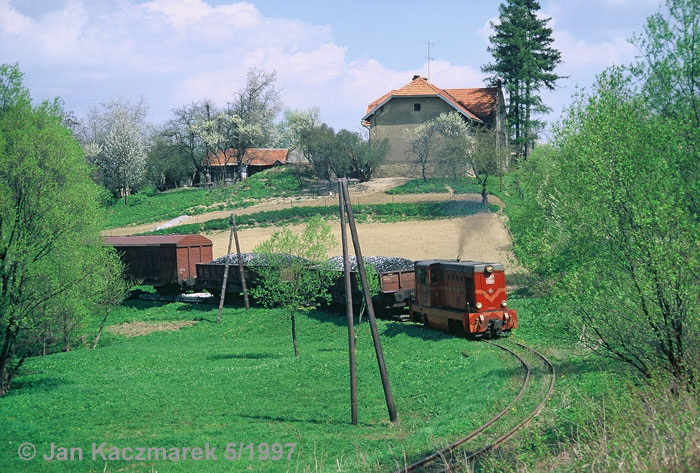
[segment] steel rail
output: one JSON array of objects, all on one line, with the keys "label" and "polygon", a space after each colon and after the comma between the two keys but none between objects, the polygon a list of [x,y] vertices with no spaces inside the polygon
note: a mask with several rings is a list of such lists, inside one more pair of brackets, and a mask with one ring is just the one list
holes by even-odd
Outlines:
[{"label": "steel rail", "polygon": [[[396,473],[409,473],[438,459],[443,459],[453,450],[475,437],[488,427],[501,418],[522,395],[527,387],[531,372],[530,366],[517,354],[508,348],[497,343],[490,342],[495,346],[514,355],[526,369],[526,374],[523,386],[517,396],[503,410],[476,429],[448,446],[410,465],[397,470]],[[540,358],[551,370],[551,380],[547,393],[537,407],[530,412],[528,416],[507,432],[486,446],[458,460],[465,463],[474,460],[479,456],[492,450],[510,438],[519,430],[527,425],[533,418],[539,414],[553,392],[556,375],[556,371],[553,364],[542,354],[530,347],[518,342],[511,342],[530,351]],[[441,473],[446,473],[448,468],[440,470]]]},{"label": "steel rail", "polygon": [[520,399],[527,388],[529,383],[531,372],[530,366],[517,354],[508,348],[494,343],[493,345],[503,350],[508,352],[514,356],[519,360],[525,371],[525,375],[521,389],[509,404],[500,412],[476,429],[449,445],[419,460],[412,464],[399,469],[394,473],[409,473],[437,459],[444,458],[446,454],[475,437],[498,420],[509,411],[512,406]]}]

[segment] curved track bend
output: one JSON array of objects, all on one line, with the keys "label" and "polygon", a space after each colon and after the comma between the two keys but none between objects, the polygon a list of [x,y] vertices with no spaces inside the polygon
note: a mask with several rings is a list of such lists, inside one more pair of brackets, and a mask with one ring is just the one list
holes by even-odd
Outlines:
[{"label": "curved track bend", "polygon": [[519,430],[528,424],[534,417],[538,415],[553,392],[556,374],[553,364],[543,355],[532,348],[518,342],[508,342],[519,346],[523,349],[528,350],[541,359],[551,372],[551,380],[547,391],[540,402],[527,416],[506,432],[479,449],[467,454],[460,455],[452,460],[448,460],[455,450],[476,437],[489,427],[498,421],[520,400],[530,383],[532,368],[522,357],[509,348],[499,343],[491,342],[491,344],[509,353],[518,359],[522,366],[525,374],[521,388],[518,393],[504,409],[477,428],[449,445],[407,466],[401,468],[395,473],[412,473],[422,471],[446,472],[449,468],[447,464],[457,461],[464,463],[472,461],[478,457],[492,450],[510,438]]}]

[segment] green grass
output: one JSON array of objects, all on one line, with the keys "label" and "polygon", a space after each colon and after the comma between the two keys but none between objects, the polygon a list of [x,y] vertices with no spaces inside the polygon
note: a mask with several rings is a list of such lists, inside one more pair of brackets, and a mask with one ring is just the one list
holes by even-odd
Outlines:
[{"label": "green grass", "polygon": [[[133,300],[113,313],[110,324],[141,320],[152,321],[197,320],[197,325],[177,331],[156,333],[128,339],[107,332],[98,350],[81,349],[27,360],[9,395],[0,401],[0,471],[17,472],[143,471],[174,472],[205,471],[338,471],[372,471],[379,464],[382,472],[405,454],[414,460],[486,420],[514,395],[522,374],[517,364],[489,345],[460,339],[413,324],[379,321],[379,327],[399,419],[395,426],[389,422],[367,322],[358,327],[357,359],[360,425],[350,426],[347,357],[347,333],[342,316],[318,311],[297,319],[301,358],[294,359],[287,318],[275,310],[225,308],[221,325],[215,324],[216,306],[150,303]],[[217,449],[217,462],[91,462],[91,443],[105,441],[110,446],[194,447],[209,444]],[[240,460],[232,464],[223,458],[225,447],[227,443],[297,443],[291,461]],[[84,461],[48,462],[40,458],[25,463],[17,458],[17,449],[22,442],[33,442],[41,455],[48,452],[51,443],[84,449]],[[86,328],[86,334],[95,332],[97,319]]]},{"label": "green grass", "polygon": [[480,193],[480,188],[473,177],[462,177],[457,179],[445,178],[429,178],[425,181],[418,179],[411,180],[399,186],[393,188],[386,192],[389,194],[406,194],[429,193],[448,193],[450,187],[456,194],[476,193]]},{"label": "green grass", "polygon": [[298,182],[291,169],[275,168],[252,176],[242,182],[232,186],[221,186],[211,190],[187,188],[174,190],[158,194],[142,193],[133,195],[128,199],[129,205],[125,206],[122,199],[116,199],[106,210],[106,221],[105,228],[111,228],[153,222],[174,218],[184,214],[194,215],[212,211],[246,207],[263,198],[296,195],[301,191]]},{"label": "green grass", "polygon": [[[493,204],[486,207],[477,202],[465,201],[444,201],[442,202],[402,203],[356,205],[353,210],[357,222],[361,223],[370,221],[383,223],[416,220],[427,220],[460,217],[477,214],[483,212],[496,212],[499,208]],[[339,218],[337,206],[301,206],[272,211],[265,211],[236,216],[237,227],[261,227],[273,225],[283,225],[301,223],[318,216],[326,218]],[[142,233],[146,235],[193,233],[228,229],[230,225],[229,217],[211,220],[201,223],[179,225],[156,231]]]}]

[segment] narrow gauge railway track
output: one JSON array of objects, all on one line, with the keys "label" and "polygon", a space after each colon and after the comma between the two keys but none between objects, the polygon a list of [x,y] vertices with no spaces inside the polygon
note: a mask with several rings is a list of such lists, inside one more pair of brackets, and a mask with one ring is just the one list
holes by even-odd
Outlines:
[{"label": "narrow gauge railway track", "polygon": [[523,358],[514,351],[499,343],[489,342],[493,345],[513,355],[521,364],[525,373],[522,386],[518,393],[504,409],[477,428],[449,445],[407,466],[401,468],[395,473],[436,472],[444,473],[449,471],[449,466],[457,462],[465,464],[492,450],[510,438],[518,431],[529,423],[534,417],[538,415],[553,392],[556,374],[553,364],[543,355],[532,348],[518,342],[509,342],[529,351],[539,358],[548,368],[551,374],[551,379],[546,393],[536,407],[529,412],[527,416],[506,432],[486,445],[471,452],[466,452],[455,456],[456,450],[481,434],[488,428],[503,418],[515,404],[519,401],[530,384],[532,368]]}]

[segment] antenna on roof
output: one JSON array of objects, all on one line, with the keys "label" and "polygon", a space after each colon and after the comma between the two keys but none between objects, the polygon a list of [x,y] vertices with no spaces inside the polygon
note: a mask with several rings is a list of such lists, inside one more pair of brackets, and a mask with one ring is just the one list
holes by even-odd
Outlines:
[{"label": "antenna on roof", "polygon": [[427,44],[427,56],[423,57],[428,60],[427,67],[427,77],[428,83],[430,80],[430,61],[435,58],[431,57],[430,52],[431,46],[435,46],[436,44],[429,41],[425,41],[423,42]]}]

